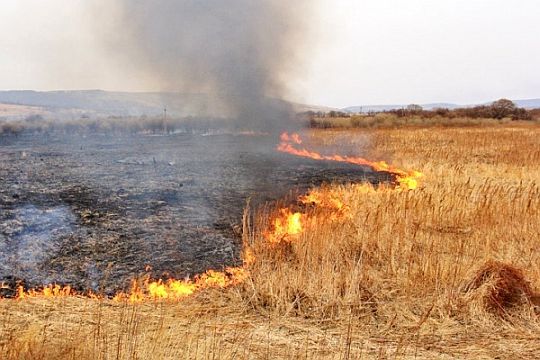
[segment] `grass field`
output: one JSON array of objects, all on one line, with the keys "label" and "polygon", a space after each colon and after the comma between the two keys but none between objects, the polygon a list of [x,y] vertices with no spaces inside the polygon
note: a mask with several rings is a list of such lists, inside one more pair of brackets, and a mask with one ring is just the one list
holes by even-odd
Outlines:
[{"label": "grass field", "polygon": [[475,358],[538,358],[540,347],[539,291],[540,281],[540,125],[515,123],[490,127],[410,127],[399,129],[316,130],[310,133],[310,142],[322,147],[354,149],[369,159],[386,160],[404,169],[422,171],[424,175],[418,190],[400,191],[386,187],[375,189],[360,185],[322,187],[316,193],[323,201],[317,206],[276,204],[302,210],[302,231],[279,242],[269,243],[267,233],[277,212],[271,207],[246,211],[244,239],[249,276],[242,284],[224,289],[209,289],[179,302],[149,302],[135,305],[72,297],[50,299],[0,300],[0,353],[6,359],[162,359],[240,359]]}]

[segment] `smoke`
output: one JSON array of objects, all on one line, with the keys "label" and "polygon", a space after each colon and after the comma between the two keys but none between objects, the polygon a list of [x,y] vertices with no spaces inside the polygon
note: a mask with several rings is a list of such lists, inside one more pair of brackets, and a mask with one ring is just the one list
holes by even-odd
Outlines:
[{"label": "smoke", "polygon": [[60,206],[44,208],[31,205],[24,205],[11,210],[1,209],[6,212],[0,223],[0,280],[12,276],[36,283],[48,283],[54,281],[48,273],[39,267],[51,265],[47,263],[47,256],[57,251],[63,238],[69,236],[73,231],[73,226],[75,222],[75,216],[67,206]]},{"label": "smoke", "polygon": [[[119,51],[126,55],[125,60],[141,69],[154,80],[159,82],[160,90],[209,94],[214,100],[209,104],[225,111],[224,115],[234,119],[234,127],[271,131],[286,128],[292,112],[291,105],[281,100],[287,97],[290,83],[301,66],[300,54],[304,52],[306,44],[306,27],[309,11],[314,5],[306,0],[287,1],[281,0],[163,0],[156,1],[140,0],[118,0],[113,8],[114,32],[109,32],[108,41]],[[108,1],[103,7],[112,10]]]}]

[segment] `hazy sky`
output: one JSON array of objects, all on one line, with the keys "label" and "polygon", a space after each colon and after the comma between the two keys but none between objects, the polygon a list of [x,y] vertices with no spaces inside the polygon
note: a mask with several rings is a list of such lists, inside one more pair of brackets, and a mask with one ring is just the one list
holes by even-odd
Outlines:
[{"label": "hazy sky", "polygon": [[[341,107],[350,105],[441,102],[474,103],[503,97],[516,98],[540,97],[540,23],[537,18],[540,11],[539,0],[455,0],[451,1],[431,0],[313,0],[317,13],[308,20],[312,28],[306,39],[307,48],[305,65],[291,81],[291,99],[310,103]],[[87,7],[91,0],[0,0],[0,89],[27,89],[50,90],[57,89],[158,90],[147,77],[123,59],[110,53],[93,26],[96,19],[89,15]]]}]

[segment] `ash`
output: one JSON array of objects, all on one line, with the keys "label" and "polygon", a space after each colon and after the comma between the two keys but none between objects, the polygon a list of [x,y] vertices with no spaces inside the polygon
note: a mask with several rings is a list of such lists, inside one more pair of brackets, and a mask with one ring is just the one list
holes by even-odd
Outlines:
[{"label": "ash", "polygon": [[13,137],[0,137],[0,282],[21,281],[29,287],[52,283],[68,284],[80,290],[90,289],[108,294],[127,287],[131,278],[147,272],[147,265],[152,266],[151,277],[180,278],[240,263],[240,217],[249,197],[255,205],[281,198],[293,190],[304,191],[323,182],[390,181],[385,175],[346,164],[320,162],[297,158],[274,151],[276,138],[261,136],[176,134],[168,136],[76,136],[44,134]]}]

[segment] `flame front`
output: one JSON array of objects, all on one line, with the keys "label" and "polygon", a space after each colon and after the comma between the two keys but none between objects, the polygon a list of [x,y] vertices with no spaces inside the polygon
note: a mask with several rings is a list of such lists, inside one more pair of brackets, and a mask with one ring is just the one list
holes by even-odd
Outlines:
[{"label": "flame front", "polygon": [[293,213],[290,209],[284,208],[279,211],[279,215],[274,219],[272,228],[266,235],[267,240],[271,243],[279,243],[285,241],[291,241],[295,239],[298,235],[302,233],[303,229],[302,220],[303,214],[296,212]]},{"label": "flame front", "polygon": [[[331,189],[325,189],[315,189],[308,193],[307,195],[298,197],[300,202],[305,205],[313,205],[319,208],[328,209],[337,212],[343,212],[347,210],[348,206],[344,202],[341,195],[338,192]],[[372,187],[369,188],[373,189]]]},{"label": "flame front", "polygon": [[417,171],[406,171],[392,166],[383,161],[375,162],[359,157],[354,157],[339,155],[323,155],[317,152],[311,151],[304,148],[298,148],[294,145],[301,145],[302,141],[299,135],[295,133],[293,134],[284,133],[280,136],[281,142],[277,148],[278,151],[302,157],[310,158],[315,160],[343,162],[363,166],[369,166],[375,171],[388,173],[394,176],[396,180],[396,187],[405,190],[415,190],[418,186],[418,179],[424,175]]},{"label": "flame front", "polygon": [[[243,267],[230,267],[222,271],[209,270],[191,279],[179,280],[174,279],[151,281],[147,278],[143,280],[132,280],[130,291],[117,293],[113,298],[114,301],[137,303],[148,301],[179,301],[205,289],[222,289],[241,284],[251,275],[249,269],[256,259],[252,248],[246,246],[242,251]],[[333,221],[351,218],[350,209],[343,197],[343,193],[333,188],[318,188],[311,191],[307,194],[298,198],[298,203],[306,209],[313,207],[317,208],[317,213],[305,212],[295,212],[289,208],[280,209],[271,222],[267,231],[263,233],[265,241],[273,245],[285,242],[289,243],[300,240],[302,234],[309,230],[308,221],[328,219]],[[420,172],[414,171],[409,172],[390,166],[385,161],[374,162],[358,157],[352,157],[337,155],[327,156],[302,148],[296,148],[304,142],[298,134],[283,133],[280,138],[282,142],[276,147],[279,151],[298,156],[319,160],[343,162],[370,167],[377,171],[392,174],[395,179],[396,190],[412,190],[418,187],[418,179],[423,176]],[[48,298],[54,298],[74,296],[82,296],[96,299],[101,297],[91,292],[79,293],[69,286],[49,285],[41,289],[24,290],[23,286],[17,286],[15,298],[20,299],[41,297]],[[378,191],[370,184],[357,184],[356,190],[366,194]],[[145,269],[150,272],[151,267]]]},{"label": "flame front", "polygon": [[52,298],[53,297],[64,297],[73,296],[78,293],[69,286],[63,286],[55,284],[53,285],[49,285],[40,290],[31,289],[26,292],[22,286],[17,286],[17,293],[16,297],[19,299],[38,297]]},{"label": "flame front", "polygon": [[215,288],[221,289],[236,285],[242,282],[247,278],[248,274],[247,270],[243,267],[228,267],[223,272],[210,270],[201,275],[196,276],[194,280],[187,279],[185,280],[176,280],[172,279],[165,281],[161,280],[155,281],[145,281],[141,284],[135,280],[132,281],[131,291],[126,293],[122,292],[116,295],[112,300],[119,301],[128,301],[132,303],[137,303],[149,300],[171,300],[176,301],[181,300],[202,290]]}]

